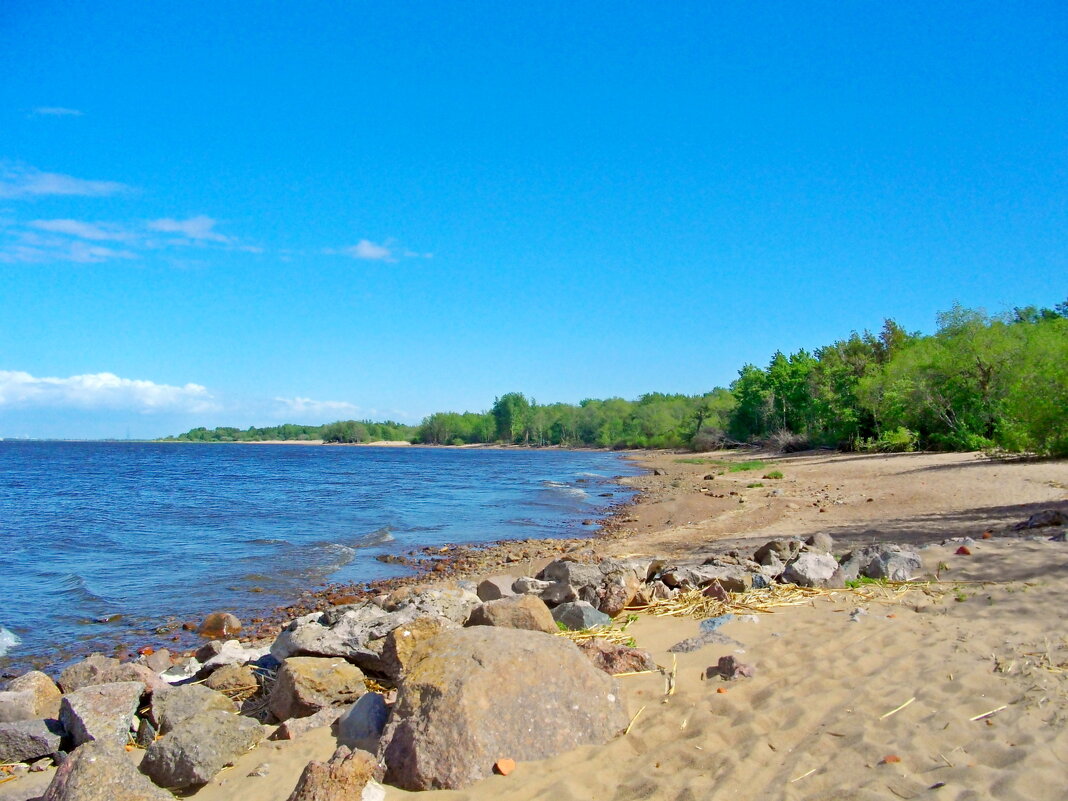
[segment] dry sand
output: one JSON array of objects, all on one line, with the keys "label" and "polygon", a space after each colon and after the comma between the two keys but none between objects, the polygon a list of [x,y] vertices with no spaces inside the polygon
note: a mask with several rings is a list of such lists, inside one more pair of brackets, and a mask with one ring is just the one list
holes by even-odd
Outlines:
[{"label": "dry sand", "polygon": [[[509,777],[494,776],[466,790],[414,794],[387,787],[387,800],[417,796],[428,801],[696,799],[1063,799],[1068,791],[1068,646],[1062,616],[1068,600],[1068,543],[996,538],[976,541],[969,556],[956,554],[957,543],[924,549],[925,569],[965,584],[915,590],[877,602],[843,590],[725,625],[720,631],[739,642],[678,654],[676,692],[666,698],[664,677],[657,673],[619,678],[634,719],[630,733],[602,747],[585,747],[546,761],[521,763]],[[924,543],[1000,529],[1044,508],[1068,509],[1068,462],[992,462],[969,455],[858,456],[812,453],[771,458],[763,469],[705,477],[723,467],[687,463],[670,454],[642,455],[639,460],[664,473],[631,479],[646,498],[627,512],[627,532],[599,543],[598,553],[680,554],[713,548],[752,547],[772,535],[831,532],[839,542],[898,541]],[[192,797],[205,801],[284,801],[309,758],[328,759],[334,744],[324,728],[293,743],[263,744]],[[697,619],[642,616],[628,631],[667,669],[674,665],[670,645],[697,634]],[[756,677],[732,682],[704,678],[706,668],[731,652],[756,667]],[[0,799],[27,799],[42,793],[50,771],[0,785]],[[707,459],[739,461],[750,456],[712,454]],[[771,469],[782,470],[784,479],[760,479]],[[266,762],[267,776],[247,775]]]}]

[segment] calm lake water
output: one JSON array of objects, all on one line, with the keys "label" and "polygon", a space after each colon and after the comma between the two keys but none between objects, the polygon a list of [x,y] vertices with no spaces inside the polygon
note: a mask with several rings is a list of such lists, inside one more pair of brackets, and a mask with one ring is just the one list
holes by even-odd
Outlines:
[{"label": "calm lake water", "polygon": [[157,627],[224,608],[246,617],[294,599],[301,591],[330,582],[360,582],[404,574],[404,567],[381,563],[374,557],[426,545],[575,535],[592,531],[581,521],[629,498],[631,492],[613,482],[613,477],[639,472],[616,454],[596,452],[424,449],[296,446],[30,442],[0,441],[0,653],[0,669],[9,670],[32,663],[58,661],[87,649],[146,641]]}]

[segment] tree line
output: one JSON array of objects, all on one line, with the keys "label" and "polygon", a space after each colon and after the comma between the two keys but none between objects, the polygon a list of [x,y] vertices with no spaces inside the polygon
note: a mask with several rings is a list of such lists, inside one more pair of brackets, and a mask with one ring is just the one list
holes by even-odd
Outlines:
[{"label": "tree line", "polygon": [[393,422],[341,421],[322,426],[280,426],[242,431],[234,428],[196,429],[172,439],[183,441],[234,441],[286,439],[356,442],[400,440],[429,444],[507,443],[540,446],[707,449],[746,443],[770,443],[787,451],[825,445],[851,451],[964,450],[991,449],[1068,456],[1068,301],[1053,308],[1024,307],[996,316],[958,306],[939,314],[936,333],[908,332],[890,318],[876,335],[866,330],[812,351],[776,352],[765,368],[746,363],[728,388],[718,387],[699,395],[648,393],[632,401],[616,398],[584,400],[578,404],[541,404],[517,391],[498,396],[490,410],[480,412],[437,412],[413,427]]}]

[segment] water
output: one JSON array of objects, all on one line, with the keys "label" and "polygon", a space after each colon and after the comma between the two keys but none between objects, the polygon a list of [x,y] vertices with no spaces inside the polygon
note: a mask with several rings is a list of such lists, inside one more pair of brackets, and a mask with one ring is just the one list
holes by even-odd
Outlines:
[{"label": "water", "polygon": [[225,608],[246,618],[294,599],[300,591],[331,582],[363,582],[407,573],[403,566],[380,563],[375,557],[426,545],[574,535],[592,530],[581,521],[631,497],[612,477],[637,471],[615,454],[593,452],[123,443],[0,442],[0,668],[52,662],[90,649],[149,640],[156,628]]}]

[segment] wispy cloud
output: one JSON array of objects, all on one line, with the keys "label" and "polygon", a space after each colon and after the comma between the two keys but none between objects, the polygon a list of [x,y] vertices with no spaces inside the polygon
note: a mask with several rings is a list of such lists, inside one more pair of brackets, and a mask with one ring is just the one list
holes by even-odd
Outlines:
[{"label": "wispy cloud", "polygon": [[153,220],[147,223],[147,229],[158,232],[179,234],[190,240],[197,241],[228,243],[232,241],[230,238],[213,230],[218,221],[203,214],[183,220],[168,218]]},{"label": "wispy cloud", "polygon": [[107,223],[93,223],[70,219],[54,219],[52,220],[34,220],[27,223],[30,227],[47,232],[63,234],[93,241],[120,241],[132,238],[131,234]]},{"label": "wispy cloud", "polygon": [[317,415],[347,413],[355,413],[361,410],[357,405],[342,401],[321,401],[299,396],[291,398],[275,397],[275,402],[279,404],[279,412],[283,414],[289,413],[299,415]]},{"label": "wispy cloud", "polygon": [[47,196],[106,196],[131,191],[131,187],[115,181],[87,180],[64,174],[44,172],[29,166],[0,162],[0,198],[20,199]]},{"label": "wispy cloud", "polygon": [[45,106],[33,109],[33,116],[82,116],[83,112],[79,110],[65,107]]},{"label": "wispy cloud", "polygon": [[381,243],[377,243],[367,239],[361,239],[354,245],[341,248],[326,248],[322,252],[328,255],[344,255],[358,260],[379,261],[394,263],[402,259],[421,258],[429,259],[434,254],[428,253],[420,253],[407,249],[399,248],[394,240],[388,239]]},{"label": "wispy cloud", "polygon": [[85,374],[65,378],[36,377],[27,372],[15,371],[0,371],[0,407],[23,408],[50,407],[81,409],[120,409],[137,411],[141,413],[174,412],[201,413],[218,409],[209,391],[203,386],[191,383],[180,386],[160,384],[151,381],[123,378],[111,373]]}]

